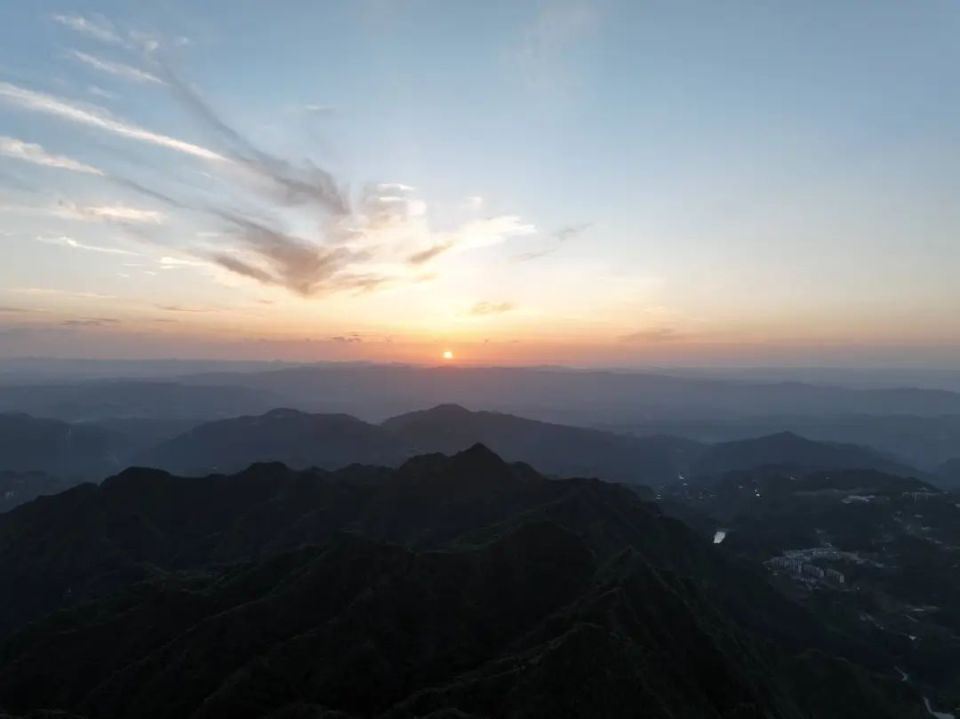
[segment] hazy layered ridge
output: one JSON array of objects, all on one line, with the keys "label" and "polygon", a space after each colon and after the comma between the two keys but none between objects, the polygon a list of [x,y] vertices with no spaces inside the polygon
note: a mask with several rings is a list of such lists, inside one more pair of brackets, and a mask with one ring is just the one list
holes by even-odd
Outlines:
[{"label": "hazy layered ridge", "polygon": [[[292,467],[333,469],[355,463],[396,466],[412,455],[424,452],[456,452],[480,441],[511,461],[526,461],[551,474],[592,476],[633,485],[659,487],[700,475],[767,465],[798,468],[868,468],[928,478],[950,486],[949,465],[935,473],[924,474],[874,449],[856,445],[816,442],[785,432],[744,441],[710,444],[672,436],[641,437],[531,420],[496,412],[472,412],[455,405],[441,405],[436,408],[404,414],[376,426],[346,415],[312,414],[291,410],[273,410],[265,414],[201,423],[184,432],[180,431],[197,423],[189,420],[119,419],[69,423],[56,420],[39,420],[26,415],[0,415],[1,439],[8,449],[0,455],[0,470],[18,473],[3,506],[8,508],[33,497],[84,480],[97,480],[123,466],[138,464],[189,474],[238,471],[255,462],[280,461]],[[52,484],[39,475],[51,475]]]},{"label": "hazy layered ridge", "polygon": [[[942,390],[887,387],[835,386],[794,383],[753,382],[621,372],[577,371],[558,369],[423,367],[345,364],[292,367],[266,372],[242,365],[242,370],[155,380],[91,381],[9,386],[0,390],[0,411],[23,412],[39,417],[98,423],[143,437],[139,447],[146,448],[203,421],[260,414],[281,406],[312,413],[349,414],[372,423],[433,405],[456,403],[472,409],[483,409],[572,426],[592,427],[641,436],[668,435],[709,443],[750,438],[786,430],[816,440],[866,445],[894,455],[901,463],[931,472],[955,456],[960,445],[960,395]],[[136,364],[128,372],[149,370]]]},{"label": "hazy layered ridge", "polygon": [[501,413],[473,412],[456,405],[441,405],[432,409],[403,414],[375,426],[346,415],[309,414],[291,410],[275,410],[265,414],[207,423],[132,458],[134,462],[178,472],[200,473],[237,471],[254,462],[276,460],[295,468],[317,467],[330,469],[354,463],[386,464],[394,467],[412,454],[427,452],[453,453],[480,442],[511,461],[526,461],[549,473],[563,475],[577,474],[630,484],[658,486],[681,480],[686,476],[771,464],[801,468],[873,468],[912,474],[916,471],[874,450],[865,447],[811,441],[787,432],[746,441],[709,445],[678,437],[662,436],[639,437],[532,420]]},{"label": "hazy layered ridge", "polygon": [[573,370],[558,368],[472,367],[421,367],[398,365],[344,365],[310,366],[244,374],[223,373],[196,375],[188,381],[200,384],[227,384],[240,380],[243,386],[289,399],[296,408],[327,407],[366,416],[406,411],[415,406],[450,403],[515,412],[541,419],[557,419],[578,414],[608,421],[654,417],[662,419],[769,416],[778,414],[823,415],[848,413],[937,415],[960,414],[960,394],[944,390],[902,387],[866,389],[788,382],[767,383],[681,377],[652,373]]}]

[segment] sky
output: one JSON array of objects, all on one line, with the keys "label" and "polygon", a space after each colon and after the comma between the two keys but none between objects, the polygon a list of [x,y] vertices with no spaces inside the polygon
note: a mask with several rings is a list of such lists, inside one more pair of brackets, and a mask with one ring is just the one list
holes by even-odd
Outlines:
[{"label": "sky", "polygon": [[442,0],[240,0],[103,2],[0,2],[0,356],[401,361],[630,367],[655,365],[960,366],[960,82],[960,4],[953,0],[812,0],[808,2]]}]

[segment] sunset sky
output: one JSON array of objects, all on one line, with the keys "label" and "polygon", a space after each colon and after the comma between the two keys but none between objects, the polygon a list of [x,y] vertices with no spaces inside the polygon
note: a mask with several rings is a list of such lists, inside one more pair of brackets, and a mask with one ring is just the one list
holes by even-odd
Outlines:
[{"label": "sunset sky", "polygon": [[187,357],[438,362],[448,349],[456,362],[609,366],[661,364],[904,364],[960,366],[960,5],[956,0],[761,2],[591,2],[359,0],[158,2],[0,2],[0,356]]}]

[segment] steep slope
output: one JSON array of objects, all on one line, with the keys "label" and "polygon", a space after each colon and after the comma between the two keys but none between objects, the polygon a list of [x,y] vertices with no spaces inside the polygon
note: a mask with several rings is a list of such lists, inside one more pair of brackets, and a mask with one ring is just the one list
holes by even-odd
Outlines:
[{"label": "steep slope", "polygon": [[41,472],[21,472],[0,470],[0,514],[43,495],[58,494],[76,483]]},{"label": "steep slope", "polygon": [[[93,717],[153,717],[336,716],[538,716],[765,717],[922,717],[920,698],[896,679],[885,680],[831,657],[871,653],[817,628],[808,615],[776,593],[753,567],[736,562],[623,487],[594,480],[549,480],[525,465],[510,465],[480,445],[452,457],[423,455],[394,470],[355,466],[336,472],[294,472],[278,464],[257,465],[237,475],[182,479],[156,470],[129,470],[97,486],[87,485],[30,503],[0,517],[0,637],[0,694],[9,712],[57,708]],[[837,691],[828,696],[808,694],[819,667],[830,667]],[[809,645],[828,653],[812,658],[802,652]]]},{"label": "steep slope", "polygon": [[138,463],[182,473],[236,472],[256,462],[278,461],[294,468],[316,467],[333,469],[355,463],[395,465],[412,455],[403,442],[375,426],[346,415],[309,414],[290,409],[277,409],[258,416],[246,416],[202,424],[142,454],[138,459]]},{"label": "steep slope", "polygon": [[[39,693],[52,705],[75,707],[92,717],[246,717],[307,715],[411,717],[416,716],[625,716],[776,717],[829,716],[801,711],[807,696],[789,697],[793,683],[804,679],[786,659],[770,654],[718,614],[708,599],[683,579],[655,569],[629,550],[601,569],[585,542],[553,524],[529,524],[485,546],[457,552],[421,553],[344,536],[322,548],[306,548],[253,565],[235,566],[214,579],[153,582],[100,604],[80,608],[29,629],[0,649],[0,693],[14,709],[30,709]],[[857,694],[858,703],[835,703],[838,717],[920,717],[919,701],[894,681],[877,683],[876,698]],[[844,666],[825,656],[816,660],[823,668]],[[813,662],[801,657],[792,661],[812,671]],[[861,671],[846,669],[861,681],[871,681]],[[812,708],[821,713],[826,705],[814,700]],[[849,691],[853,682],[833,680]]]},{"label": "steep slope", "polygon": [[446,404],[422,411],[408,413],[386,420],[381,426],[422,452],[454,453],[480,442],[510,461],[525,461],[548,473],[564,475],[596,476],[606,480],[636,484],[655,485],[671,480],[686,469],[704,448],[700,443],[680,438],[663,436],[642,438],[583,428],[537,421],[495,412],[471,411],[457,405]]},{"label": "steep slope", "polygon": [[955,497],[921,481],[867,470],[845,470],[807,473],[762,468],[725,474],[714,482],[675,490],[674,496],[703,515],[713,516],[713,527],[724,529],[723,546],[733,553],[764,563],[781,588],[813,610],[825,624],[880,649],[912,680],[938,693],[949,706],[960,706],[960,688],[955,669],[960,663],[960,579],[956,571],[960,550],[960,510]]}]

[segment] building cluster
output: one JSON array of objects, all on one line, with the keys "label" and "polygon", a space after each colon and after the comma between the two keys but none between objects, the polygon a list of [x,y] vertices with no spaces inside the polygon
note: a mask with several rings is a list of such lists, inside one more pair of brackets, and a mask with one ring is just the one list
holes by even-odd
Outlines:
[{"label": "building cluster", "polygon": [[772,558],[764,563],[771,569],[784,572],[798,579],[818,581],[837,586],[845,585],[845,577],[843,573],[834,569],[821,567],[806,560],[806,556],[792,556],[786,555]]}]

